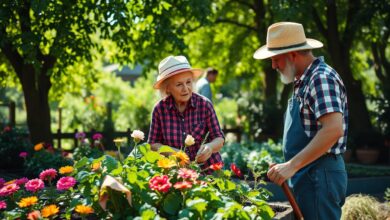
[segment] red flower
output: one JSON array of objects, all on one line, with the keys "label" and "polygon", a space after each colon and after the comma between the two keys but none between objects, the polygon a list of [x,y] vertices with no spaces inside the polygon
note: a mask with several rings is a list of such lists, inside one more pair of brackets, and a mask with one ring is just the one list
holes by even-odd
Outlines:
[{"label": "red flower", "polygon": [[160,192],[168,192],[172,185],[169,181],[169,179],[167,175],[164,175],[160,176],[156,176],[149,180],[149,185],[150,189],[159,191]]},{"label": "red flower", "polygon": [[241,177],[242,177],[242,173],[240,169],[233,163],[230,167],[233,172],[234,172],[236,176]]},{"label": "red flower", "polygon": [[192,187],[192,183],[188,181],[184,181],[182,182],[178,182],[174,184],[174,188],[177,189],[181,190],[188,189]]},{"label": "red flower", "polygon": [[218,162],[218,163],[213,164],[208,167],[213,170],[215,170],[213,171],[221,170],[224,164],[222,162]]}]

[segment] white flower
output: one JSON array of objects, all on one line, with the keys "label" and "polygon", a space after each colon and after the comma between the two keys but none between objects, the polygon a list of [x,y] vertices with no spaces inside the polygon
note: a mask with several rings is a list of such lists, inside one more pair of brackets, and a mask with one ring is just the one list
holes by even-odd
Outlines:
[{"label": "white flower", "polygon": [[136,142],[140,142],[138,141],[144,140],[144,133],[142,131],[138,130],[134,130],[131,135],[131,137],[133,137],[135,141]]},{"label": "white flower", "polygon": [[195,140],[191,135],[187,135],[185,141],[185,145],[188,147],[193,145],[194,143],[195,145]]}]

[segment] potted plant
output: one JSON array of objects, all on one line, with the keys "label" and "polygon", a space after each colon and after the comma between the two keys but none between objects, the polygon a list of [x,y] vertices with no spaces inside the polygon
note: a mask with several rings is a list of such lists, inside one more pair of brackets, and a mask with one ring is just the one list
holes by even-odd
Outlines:
[{"label": "potted plant", "polygon": [[367,132],[363,134],[359,135],[358,139],[357,137],[357,142],[360,146],[357,147],[356,152],[356,157],[359,162],[363,164],[373,164],[377,162],[380,154],[380,151],[383,146],[384,141],[383,140],[383,136],[378,132],[372,131],[374,132]]}]

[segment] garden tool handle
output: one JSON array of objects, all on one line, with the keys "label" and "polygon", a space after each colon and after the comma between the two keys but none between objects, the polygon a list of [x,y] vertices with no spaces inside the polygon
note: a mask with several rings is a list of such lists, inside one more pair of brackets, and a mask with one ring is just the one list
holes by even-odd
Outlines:
[{"label": "garden tool handle", "polygon": [[289,187],[286,182],[283,182],[282,186],[281,186],[291,205],[293,209],[293,211],[295,215],[298,220],[302,220],[304,219],[301,211]]}]

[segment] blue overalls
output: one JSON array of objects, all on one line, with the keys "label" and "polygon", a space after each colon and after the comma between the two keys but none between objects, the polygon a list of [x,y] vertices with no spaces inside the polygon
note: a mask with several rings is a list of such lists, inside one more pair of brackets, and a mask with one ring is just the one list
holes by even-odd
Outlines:
[{"label": "blue overalls", "polygon": [[[321,157],[298,171],[290,180],[290,185],[293,189],[294,194],[305,220],[339,220],[341,216],[341,208],[345,201],[346,190],[347,186],[347,176],[344,161],[341,155],[328,154]],[[303,89],[308,85],[306,81],[306,85],[302,86],[296,97],[293,93],[293,97],[289,101],[285,119],[283,141],[283,147],[285,160],[287,161],[300,152],[312,140],[306,134],[303,127],[300,116],[299,97],[302,97]]]}]

